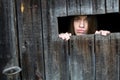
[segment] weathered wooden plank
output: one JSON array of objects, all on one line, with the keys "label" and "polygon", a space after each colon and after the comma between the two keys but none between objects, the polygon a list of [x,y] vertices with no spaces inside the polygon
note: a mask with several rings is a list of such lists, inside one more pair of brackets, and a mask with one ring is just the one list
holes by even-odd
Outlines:
[{"label": "weathered wooden plank", "polygon": [[45,74],[44,69],[44,61],[43,46],[44,46],[43,43],[43,35],[42,22],[42,18],[41,13],[42,15],[41,8],[42,10],[41,5],[41,4],[40,0],[33,0],[32,5],[32,22],[33,26],[32,30],[33,28],[33,33],[34,47],[34,51],[35,57],[34,55],[35,61],[35,65],[34,63],[35,69],[35,79],[38,80],[36,79],[40,80],[44,80],[45,79],[44,74]]},{"label": "weathered wooden plank", "polygon": [[119,6],[119,0],[106,0],[106,13],[110,13],[119,12],[119,8],[120,4]]},{"label": "weathered wooden plank", "polygon": [[89,36],[85,35],[86,36],[80,36],[72,37],[72,40],[70,40],[70,67],[69,65],[70,69],[70,74],[71,80],[94,80],[95,76],[95,72],[94,67],[95,69],[94,60],[94,46],[91,45],[94,45],[94,35]]},{"label": "weathered wooden plank", "polygon": [[118,49],[119,51],[119,46],[118,48],[119,42],[118,42],[120,39],[120,34],[118,33],[112,33],[110,36],[110,53],[109,56],[108,54],[109,58],[108,62],[109,60],[108,65],[109,65],[108,70],[108,80],[119,80],[119,57],[118,53],[119,55]]},{"label": "weathered wooden plank", "polygon": [[48,8],[50,15],[49,14],[50,20],[49,19],[50,24],[49,22],[50,26],[49,25],[50,29],[49,27],[50,33],[48,34],[51,34],[51,38],[53,39],[58,36],[58,17],[65,16],[67,15],[66,8],[66,0],[61,0],[63,1],[59,0],[51,0],[53,1],[48,1],[49,10]]},{"label": "weathered wooden plank", "polygon": [[[56,0],[48,1],[43,0],[42,3],[43,3],[42,6],[44,9],[42,11],[42,17],[44,22],[43,23],[43,34],[44,42],[44,46],[45,52],[44,50],[45,64],[45,74],[46,80],[59,80],[63,78],[64,80],[63,76],[62,78],[61,75],[65,75],[58,72],[61,71],[58,69],[60,69],[58,65],[57,67],[55,62],[54,64],[54,60],[55,54],[53,54],[54,52],[53,44],[52,40],[54,40],[57,36],[58,38],[58,27],[57,27],[58,25],[57,20],[57,16],[61,15],[60,16],[64,14],[60,13],[60,14],[54,9],[56,9],[55,6],[57,6],[59,2],[62,3],[62,1],[57,2]],[[66,77],[64,78],[66,79]],[[43,5],[44,4],[46,5]]]},{"label": "weathered wooden plank", "polygon": [[117,76],[117,80],[119,80],[120,79],[120,75],[119,76],[118,73],[119,75],[120,73],[120,36],[120,32],[116,34],[117,41],[116,39],[117,43],[116,41],[117,45],[116,50],[117,48],[116,52],[117,50],[117,66],[118,64],[117,68],[118,74],[117,73],[118,76]]},{"label": "weathered wooden plank", "polygon": [[92,14],[92,0],[80,0],[81,9],[79,10],[81,10],[81,14],[84,15],[88,14]]},{"label": "weathered wooden plank", "polygon": [[105,9],[105,0],[92,0],[92,4],[93,8],[92,7],[93,11],[93,14],[104,14],[106,12]]},{"label": "weathered wooden plank", "polygon": [[68,46],[68,42],[58,38],[59,39],[56,39],[53,43],[53,47],[51,51],[52,53],[51,52],[52,56],[52,63],[48,64],[52,66],[48,68],[50,69],[52,73],[51,76],[52,74],[51,78],[48,79],[50,80],[69,80],[69,63],[68,65],[69,61]]},{"label": "weathered wooden plank", "polygon": [[[19,0],[21,1],[17,2],[19,5],[17,9],[21,11],[18,12],[18,16],[20,17],[20,19],[18,18],[18,22],[19,26],[18,24],[19,35],[17,35],[21,37],[19,37],[19,41],[21,41],[20,46],[21,50],[20,48],[20,58],[22,70],[22,77],[23,79],[27,79],[31,80],[34,79],[35,75],[34,70],[34,63],[31,61],[34,61],[34,58],[31,57],[34,57],[33,53],[34,55],[33,48],[34,50],[33,45],[34,44],[33,41],[32,26],[32,17],[31,13],[32,9],[32,2],[31,4],[30,0]],[[24,9],[23,11],[19,9],[21,9],[22,6]]]},{"label": "weathered wooden plank", "polygon": [[[17,46],[16,32],[16,28],[15,25],[16,27],[15,19],[16,17],[15,12],[15,8],[14,1],[12,0],[6,1],[8,0],[0,0],[0,10],[1,8],[0,13],[1,17],[0,22],[0,26],[1,24],[0,29],[0,80],[8,80],[7,75],[6,77],[4,73],[3,75],[3,70],[4,70],[11,67],[16,66],[18,66],[18,54],[17,49],[18,51]],[[19,78],[19,76],[17,75],[12,76],[14,75],[11,76],[13,80],[16,80],[14,79],[18,80]],[[11,74],[12,74],[12,72],[8,73]]]},{"label": "weathered wooden plank", "polygon": [[116,69],[113,69],[117,71],[113,71],[115,72],[113,73],[117,75],[114,75],[114,78],[116,78],[116,80],[119,80],[120,78],[119,74],[120,72],[120,46],[119,48],[120,44],[120,33],[119,32],[117,33],[112,33],[111,38],[112,39],[116,38],[115,39],[115,44],[116,44],[114,48],[117,50],[115,50],[116,56],[116,66],[114,68]]},{"label": "weathered wooden plank", "polygon": [[48,55],[47,58],[45,54],[45,57],[47,61],[45,64],[46,66],[45,65],[46,69],[45,67],[46,75],[46,80],[69,80],[69,75],[68,68],[69,70],[68,65],[68,52],[67,48],[68,50],[67,44],[68,46],[67,42],[62,41],[64,40],[57,39],[53,41],[52,44],[51,49],[50,47],[51,51],[50,49],[49,54],[46,55]]},{"label": "weathered wooden plank", "polygon": [[96,52],[95,51],[96,55],[96,80],[113,80],[113,79],[117,80],[117,76],[116,78],[117,73],[116,70],[117,68],[116,61],[117,63],[116,59],[117,61],[116,57],[116,53],[115,49],[114,49],[116,45],[115,45],[114,41],[111,41],[110,39],[110,35],[106,36],[97,35],[94,37],[96,37],[95,41],[96,47],[95,45],[96,50],[95,48]]},{"label": "weathered wooden plank", "polygon": [[[95,46],[95,53],[97,54],[95,56],[96,56],[96,80],[106,80],[107,79],[107,56],[106,55],[108,55],[110,51],[108,50],[108,47],[109,47],[109,42],[108,39],[100,35],[95,36],[95,44],[97,45]],[[103,40],[106,39],[106,40]],[[104,45],[104,46],[101,45]],[[108,50],[108,53],[107,50]],[[105,47],[104,47],[105,46]],[[107,48],[107,49],[106,48]],[[106,51],[105,51],[106,50]],[[104,52],[105,51],[105,52]]]},{"label": "weathered wooden plank", "polygon": [[[45,67],[45,80],[52,80],[52,77],[55,75],[52,75],[51,68],[52,68],[51,65],[52,61],[51,63],[52,59],[51,61],[52,58],[51,47],[50,43],[51,45],[51,23],[50,22],[51,20],[50,15],[52,18],[50,8],[51,10],[53,9],[49,7],[51,7],[50,4],[50,0],[49,1],[47,0],[41,0],[42,14],[42,20],[43,34],[43,43],[44,47],[43,45],[44,49],[44,53],[45,65],[44,63]],[[53,69],[52,71],[54,71]]]},{"label": "weathered wooden plank", "polygon": [[66,8],[67,10],[66,5],[66,0],[54,0],[53,5],[52,3],[53,8],[52,6],[53,10],[56,10],[52,12],[55,12],[55,15],[53,15],[57,17],[66,16],[67,15],[67,11]]},{"label": "weathered wooden plank", "polygon": [[[119,80],[119,75],[120,71],[119,66],[119,51],[120,53],[119,44],[119,39],[118,40],[114,40],[115,37],[119,38],[118,36],[113,35],[111,35],[111,37],[107,39],[102,37],[103,41],[99,41],[100,39],[101,40],[101,36],[98,36],[98,41],[96,41],[97,46],[96,47],[96,68],[94,66],[94,57],[93,46],[90,46],[91,42],[94,45],[90,37],[90,42],[87,37],[80,38],[76,38],[76,40],[71,41],[70,46],[73,48],[70,48],[70,65],[69,62],[68,57],[68,47],[67,43],[66,46],[63,41],[54,42],[54,38],[58,37],[58,26],[57,17],[63,16],[67,15],[66,11],[68,8],[68,15],[79,15],[81,10],[81,14],[90,14],[92,13],[91,6],[91,1],[81,0],[72,0],[74,1],[68,0],[50,0],[52,1],[44,0],[17,0],[17,6],[16,4],[17,10],[17,16],[18,14],[17,20],[15,19],[16,17],[14,14],[14,1],[12,0],[6,1],[8,0],[1,0],[0,3],[0,10],[1,8],[0,15],[1,13],[0,24],[2,25],[0,31],[0,50],[1,52],[0,57],[1,61],[0,59],[2,65],[0,65],[0,80],[5,80],[6,78],[2,73],[3,68],[7,67],[9,66],[18,65],[18,54],[17,50],[20,54],[20,60],[22,68],[22,78],[26,80],[42,79],[51,80],[69,80],[68,68],[71,72],[70,74],[71,80],[76,80],[80,79],[85,80],[92,80],[95,78],[94,73],[95,73],[93,68],[95,68],[96,70],[96,80]],[[94,13],[97,14],[105,13],[104,1],[95,1],[93,7]],[[107,9],[109,13],[113,10],[117,11],[118,9],[119,8],[112,4],[118,2],[119,4],[118,0],[110,2],[111,3],[106,5],[109,6],[113,5],[112,8]],[[15,33],[16,27],[16,21],[18,22],[18,38],[19,42],[17,45],[16,35],[16,31]],[[20,11],[21,7],[24,8],[23,11]],[[45,63],[44,65],[44,60],[42,59],[45,59]],[[19,47],[19,50],[16,48]],[[69,69],[68,64],[70,67]],[[108,1],[105,2],[108,3]],[[113,53],[116,52],[116,54]],[[18,77],[15,78],[18,79]],[[52,45],[54,44],[55,46]],[[83,44],[81,45],[78,44]],[[78,47],[75,46],[77,45]],[[76,53],[74,54],[71,53]],[[6,65],[7,62],[7,66]]]},{"label": "weathered wooden plank", "polygon": [[[12,56],[10,55],[12,54],[9,54],[10,49],[9,46],[9,39],[7,38],[9,38],[7,34],[8,34],[8,27],[4,25],[8,24],[4,22],[8,22],[6,21],[6,17],[7,15],[5,11],[4,13],[5,8],[4,4],[5,6],[5,4],[3,0],[0,0],[0,10],[1,8],[0,13],[0,18],[1,16],[0,21],[0,26],[1,24],[0,29],[0,80],[7,80],[7,78],[3,73],[2,74],[4,67],[5,69],[6,63],[8,63]],[[9,57],[5,56],[8,55],[9,55]]]},{"label": "weathered wooden plank", "polygon": [[80,1],[78,0],[67,0],[67,12],[68,16],[75,15],[80,15]]},{"label": "weathered wooden plank", "polygon": [[[18,34],[19,38],[19,42],[20,54],[21,65],[23,70],[22,73],[22,78],[26,80],[27,79],[31,80],[38,79],[43,79],[44,77],[44,70],[43,53],[43,48],[42,35],[41,18],[41,11],[40,13],[41,8],[40,1],[36,0],[21,0],[17,1],[17,7],[18,23],[18,27],[19,33],[18,31],[19,35]],[[21,9],[22,7],[22,11]]]}]

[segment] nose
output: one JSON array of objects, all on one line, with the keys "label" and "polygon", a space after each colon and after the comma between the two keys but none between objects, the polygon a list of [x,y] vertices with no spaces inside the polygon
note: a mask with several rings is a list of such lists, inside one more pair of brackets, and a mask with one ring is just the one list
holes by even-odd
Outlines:
[{"label": "nose", "polygon": [[79,25],[79,27],[84,28],[84,21],[81,21]]}]

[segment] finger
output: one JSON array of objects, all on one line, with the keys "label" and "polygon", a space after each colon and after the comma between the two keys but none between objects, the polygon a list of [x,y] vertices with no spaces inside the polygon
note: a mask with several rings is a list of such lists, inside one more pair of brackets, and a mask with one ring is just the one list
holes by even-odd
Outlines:
[{"label": "finger", "polygon": [[101,31],[101,35],[107,36],[106,35],[110,34],[110,32],[108,31]]}]

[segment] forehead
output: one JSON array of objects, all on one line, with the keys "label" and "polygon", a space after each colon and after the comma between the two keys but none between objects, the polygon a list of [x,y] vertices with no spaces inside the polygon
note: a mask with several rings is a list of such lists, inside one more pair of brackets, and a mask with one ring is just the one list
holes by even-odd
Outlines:
[{"label": "forehead", "polygon": [[75,18],[80,19],[86,19],[87,17],[88,16],[81,15],[80,16],[76,16]]}]

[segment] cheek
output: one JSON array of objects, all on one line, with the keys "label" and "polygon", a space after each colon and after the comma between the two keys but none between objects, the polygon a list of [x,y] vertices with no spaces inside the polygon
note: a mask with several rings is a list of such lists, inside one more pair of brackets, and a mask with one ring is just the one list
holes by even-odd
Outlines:
[{"label": "cheek", "polygon": [[74,28],[80,27],[79,26],[79,24],[75,22],[74,23]]},{"label": "cheek", "polygon": [[88,28],[88,24],[86,22],[85,27],[86,31]]}]

